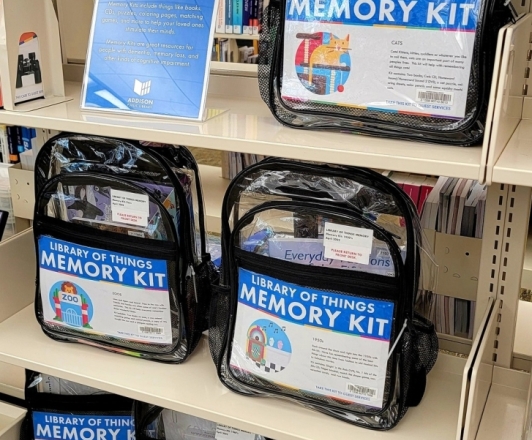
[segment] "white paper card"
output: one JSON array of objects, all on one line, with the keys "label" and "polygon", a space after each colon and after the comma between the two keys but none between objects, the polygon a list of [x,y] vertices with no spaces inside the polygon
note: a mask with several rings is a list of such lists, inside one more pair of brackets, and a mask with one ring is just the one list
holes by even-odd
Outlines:
[{"label": "white paper card", "polygon": [[335,259],[354,262],[362,264],[369,264],[373,245],[373,230],[325,222],[323,243],[325,250],[325,257]]},{"label": "white paper card", "polygon": [[229,426],[218,424],[217,426],[215,440],[255,440],[255,434],[240,430]]},{"label": "white paper card", "polygon": [[135,225],[143,227],[148,227],[149,209],[149,195],[139,194],[116,190],[111,189],[111,195],[112,217],[113,222]]}]

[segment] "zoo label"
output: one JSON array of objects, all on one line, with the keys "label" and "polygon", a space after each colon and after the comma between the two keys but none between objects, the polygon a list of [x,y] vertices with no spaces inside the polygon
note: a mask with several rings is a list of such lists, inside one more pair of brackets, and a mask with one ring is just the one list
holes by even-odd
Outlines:
[{"label": "zoo label", "polygon": [[79,245],[45,236],[41,236],[39,242],[40,290],[44,320],[56,326],[61,326],[92,334],[111,336],[128,340],[164,344],[172,343],[172,332],[169,299],[167,267],[166,261],[142,258]]}]

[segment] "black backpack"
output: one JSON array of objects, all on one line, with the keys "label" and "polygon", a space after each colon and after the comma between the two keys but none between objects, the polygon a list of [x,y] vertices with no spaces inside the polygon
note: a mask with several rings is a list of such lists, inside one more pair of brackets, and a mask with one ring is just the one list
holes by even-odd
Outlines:
[{"label": "black backpack", "polygon": [[[502,0],[481,0],[477,10],[462,9],[448,10],[458,5],[438,5],[430,24],[420,22],[428,19],[430,2],[407,3],[411,10],[406,16],[397,4],[384,14],[374,2],[327,2],[314,6],[314,0],[272,0],[264,14],[260,39],[259,68],[259,85],[262,98],[278,121],[292,128],[322,130],[346,131],[383,137],[465,146],[481,143],[484,134],[499,28],[518,17],[510,2]],[[393,33],[383,34],[387,25],[393,25]],[[359,5],[361,20],[355,17]],[[344,21],[352,26],[336,26]],[[319,13],[321,18],[315,18],[312,11]],[[433,26],[433,31],[420,29]],[[446,66],[444,71],[438,71],[439,66]],[[469,26],[461,26],[466,19]],[[455,35],[463,27],[465,31]],[[471,65],[469,76],[465,74]],[[358,86],[353,95],[347,97]]]},{"label": "black backpack", "polygon": [[135,440],[135,424],[133,416],[133,401],[126,397],[105,393],[67,381],[58,379],[54,377],[27,370],[26,374],[25,397],[28,411],[22,423],[20,433],[20,440],[51,440],[59,438],[67,439],[94,438],[122,440]]},{"label": "black backpack", "polygon": [[207,251],[201,184],[196,161],[185,147],[142,145],[138,142],[74,134],[61,134],[48,142],[41,150],[36,160],[34,229],[38,259],[37,290],[35,304],[36,315],[45,333],[55,340],[84,343],[113,351],[153,360],[175,363],[182,362],[192,353],[207,325],[207,315],[210,302],[210,283],[218,277]]},{"label": "black backpack", "polygon": [[229,388],[241,394],[284,397],[332,416],[363,427],[385,431],[396,425],[410,407],[418,405],[424,393],[427,375],[437,359],[438,343],[433,324],[413,311],[421,270],[420,252],[422,237],[417,210],[406,194],[391,180],[370,170],[344,166],[331,166],[275,159],[269,159],[245,170],[234,179],[227,190],[222,209],[222,278],[213,296],[209,334],[210,349],[221,381]]}]

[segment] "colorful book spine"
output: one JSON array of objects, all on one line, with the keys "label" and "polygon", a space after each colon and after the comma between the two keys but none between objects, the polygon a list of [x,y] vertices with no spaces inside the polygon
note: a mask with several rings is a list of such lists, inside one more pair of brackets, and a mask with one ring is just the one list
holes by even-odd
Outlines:
[{"label": "colorful book spine", "polygon": [[258,16],[258,0],[250,0],[250,23],[249,21],[250,27],[250,34],[251,34],[255,33],[253,31],[256,20]]},{"label": "colorful book spine", "polygon": [[9,159],[10,163],[15,164],[20,162],[17,141],[17,131],[15,126],[8,126],[7,129],[8,144],[9,154]]},{"label": "colorful book spine", "polygon": [[31,136],[31,149],[35,151],[36,151],[39,149],[39,145],[37,135],[37,130],[34,128],[30,128]]},{"label": "colorful book spine", "polygon": [[403,191],[408,194],[408,195],[412,200],[417,207],[420,191],[420,187],[414,184],[409,183],[405,182],[403,185]]},{"label": "colorful book spine", "polygon": [[22,133],[22,127],[18,126],[16,126],[16,135],[17,149],[19,154],[25,151],[24,146],[23,138]]},{"label": "colorful book spine", "polygon": [[27,127],[21,127],[21,135],[22,139],[23,151],[28,151],[32,149],[31,138],[31,128]]},{"label": "colorful book spine", "polygon": [[420,191],[419,199],[417,207],[418,207],[418,213],[422,213],[423,208],[426,201],[433,188],[432,186],[422,185]]},{"label": "colorful book spine", "polygon": [[264,0],[258,0],[257,10],[257,14],[256,19],[253,26],[253,34],[258,35],[261,29],[263,17],[264,7]]},{"label": "colorful book spine", "polygon": [[10,161],[9,147],[8,142],[7,131],[7,127],[4,125],[0,125],[0,150],[2,157],[2,163],[9,163]]},{"label": "colorful book spine", "polygon": [[224,2],[223,0],[219,2],[217,16],[216,21],[215,32],[218,33],[224,33],[226,32],[225,25],[225,0]]},{"label": "colorful book spine", "polygon": [[243,10],[242,12],[243,6],[243,0],[233,0],[233,12],[232,10],[233,18],[233,33],[236,34],[242,34]]},{"label": "colorful book spine", "polygon": [[233,32],[233,0],[220,0],[225,2],[225,33],[232,34]]},{"label": "colorful book spine", "polygon": [[242,33],[245,34],[252,34],[252,6],[253,0],[243,0],[243,13],[242,24],[243,22]]}]

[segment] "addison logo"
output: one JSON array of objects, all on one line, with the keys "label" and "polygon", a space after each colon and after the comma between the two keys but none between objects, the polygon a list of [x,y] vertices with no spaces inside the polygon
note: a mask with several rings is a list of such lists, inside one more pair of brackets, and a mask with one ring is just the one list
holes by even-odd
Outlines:
[{"label": "addison logo", "polygon": [[134,91],[136,94],[140,96],[144,96],[150,93],[151,89],[151,80],[144,82],[138,81],[140,80],[135,79],[134,87]]}]

